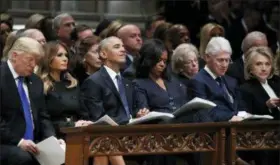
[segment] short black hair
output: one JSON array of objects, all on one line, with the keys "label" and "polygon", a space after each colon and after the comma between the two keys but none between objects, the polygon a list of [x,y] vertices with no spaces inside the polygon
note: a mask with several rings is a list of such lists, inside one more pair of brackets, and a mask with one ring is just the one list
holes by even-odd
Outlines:
[{"label": "short black hair", "polygon": [[96,28],[95,32],[93,33],[97,36],[99,36],[101,32],[107,28],[112,22],[112,20],[107,19],[103,19],[98,25]]},{"label": "short black hair", "polygon": [[167,33],[168,29],[169,29],[173,26],[171,25],[173,24],[166,22],[164,23],[163,23],[158,26],[157,27],[154,32],[153,37],[154,38],[159,39],[164,42],[165,42],[167,38],[165,37],[167,37]]},{"label": "short black hair", "polygon": [[[163,52],[167,50],[164,44],[161,40],[157,39],[148,39],[150,40],[146,40],[139,51],[140,57],[141,58],[137,59],[136,66],[136,78],[148,78],[150,73],[152,69],[159,61],[161,57]],[[168,79],[169,79],[167,75],[166,68],[165,69],[163,74],[163,78]]]}]

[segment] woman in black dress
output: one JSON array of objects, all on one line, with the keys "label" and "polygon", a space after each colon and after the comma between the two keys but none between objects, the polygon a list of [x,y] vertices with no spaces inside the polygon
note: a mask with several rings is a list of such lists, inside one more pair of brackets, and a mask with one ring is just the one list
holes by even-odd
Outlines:
[{"label": "woman in black dress", "polygon": [[87,125],[92,122],[88,121],[81,120],[82,118],[86,118],[87,114],[81,114],[79,110],[80,110],[79,99],[79,89],[77,80],[67,71],[68,67],[68,52],[66,48],[61,43],[57,42],[51,42],[44,45],[45,55],[40,64],[37,73],[41,78],[44,84],[44,90],[46,102],[47,109],[51,117],[51,120],[56,130],[57,135],[61,137],[63,136],[59,130],[61,127],[76,126],[82,126]]}]

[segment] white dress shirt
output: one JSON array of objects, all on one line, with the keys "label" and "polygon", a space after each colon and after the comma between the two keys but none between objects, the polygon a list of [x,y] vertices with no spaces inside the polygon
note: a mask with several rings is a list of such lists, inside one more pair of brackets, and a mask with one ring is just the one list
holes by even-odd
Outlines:
[{"label": "white dress shirt", "polygon": [[127,56],[131,61],[132,63],[134,61],[134,57],[130,54],[126,54]]},{"label": "white dress shirt", "polygon": [[118,83],[116,77],[118,74],[120,77],[120,73],[121,72],[117,73],[113,70],[105,65],[104,66],[104,67],[112,80],[117,90],[119,91]]},{"label": "white dress shirt", "polygon": [[[261,83],[262,86],[266,92],[269,96],[271,98],[278,98],[274,91],[268,83],[267,79],[265,83]],[[280,110],[279,106],[278,108],[277,106],[278,110]],[[269,111],[271,112],[270,108]]]}]

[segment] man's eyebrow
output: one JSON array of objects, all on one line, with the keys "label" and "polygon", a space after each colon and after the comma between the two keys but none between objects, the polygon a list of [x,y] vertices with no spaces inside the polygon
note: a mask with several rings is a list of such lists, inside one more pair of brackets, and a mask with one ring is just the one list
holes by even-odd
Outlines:
[{"label": "man's eyebrow", "polygon": [[117,44],[112,45],[114,46],[121,46],[121,44],[117,43]]}]

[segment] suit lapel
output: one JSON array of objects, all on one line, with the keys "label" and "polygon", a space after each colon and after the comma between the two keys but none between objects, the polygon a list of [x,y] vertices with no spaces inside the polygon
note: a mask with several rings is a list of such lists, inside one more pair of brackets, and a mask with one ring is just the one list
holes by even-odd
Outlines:
[{"label": "suit lapel", "polygon": [[26,79],[26,83],[28,90],[29,99],[30,103],[30,107],[32,111],[33,120],[36,121],[37,119],[37,112],[36,107],[33,100],[36,100],[34,94],[39,92],[34,88],[35,83],[34,85],[33,82],[31,78],[31,76]]},{"label": "suit lapel", "polygon": [[[223,91],[216,81],[217,80],[214,80],[208,72],[203,69],[202,72],[203,70],[203,72],[206,76],[205,75],[206,79],[207,85],[209,85],[210,89],[219,95],[223,96],[223,97],[227,103],[231,106],[232,106],[232,103],[226,98],[224,93],[223,92]],[[228,85],[226,84],[228,83],[224,81],[226,86]],[[229,91],[228,86],[227,88],[230,93],[232,91]]]},{"label": "suit lapel", "polygon": [[273,77],[273,78],[268,80],[268,83],[271,87],[277,96],[280,97],[280,78]]},{"label": "suit lapel", "polygon": [[228,91],[233,98],[234,100],[235,96],[235,90],[234,92],[235,88],[233,87],[232,86],[232,85],[230,81],[228,79],[228,77],[227,79],[224,75],[222,78],[223,79]]},{"label": "suit lapel", "polygon": [[204,75],[206,76],[204,76],[205,78],[206,83],[207,81],[207,85],[209,85],[210,89],[211,89],[217,93],[220,93],[221,91],[220,87],[219,86],[216,81],[217,80],[214,80],[208,72],[204,69],[201,70]]},{"label": "suit lapel", "polygon": [[103,76],[104,80],[107,85],[116,96],[121,102],[121,100],[120,95],[115,86],[113,81],[104,67],[101,67],[100,71],[102,76]]},{"label": "suit lapel", "polygon": [[133,103],[132,99],[133,101],[132,90],[133,90],[130,82],[127,80],[123,78],[122,79],[124,87],[127,100],[129,107],[130,112],[132,115],[132,108],[130,107],[133,107]]},{"label": "suit lapel", "polygon": [[9,90],[9,95],[13,97],[14,97],[13,103],[15,107],[20,107],[20,109],[19,109],[22,115],[23,115],[23,109],[20,98],[17,87],[16,83],[12,74],[9,68],[7,63],[2,64],[4,65],[4,69],[5,69],[4,73],[5,75],[4,82],[6,82],[2,85],[6,87],[4,88]]}]

